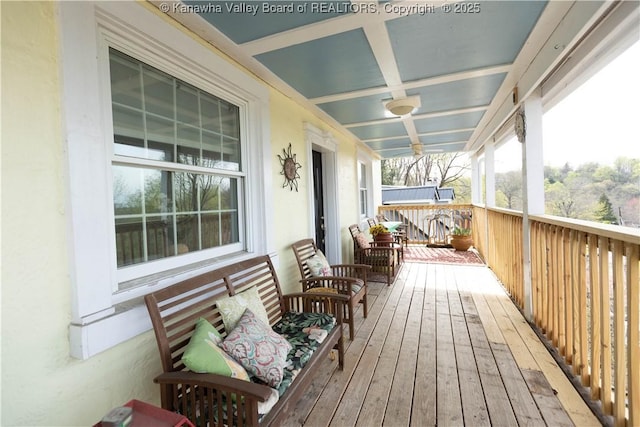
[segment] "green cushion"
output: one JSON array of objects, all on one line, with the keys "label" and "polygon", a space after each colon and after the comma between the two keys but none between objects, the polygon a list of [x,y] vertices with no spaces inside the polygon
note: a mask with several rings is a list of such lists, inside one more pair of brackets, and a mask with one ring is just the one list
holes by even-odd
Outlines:
[{"label": "green cushion", "polygon": [[232,358],[223,351],[218,345],[222,340],[220,335],[213,325],[204,318],[200,318],[196,324],[196,328],[182,356],[182,361],[189,370],[200,373],[212,373],[236,378],[249,381],[249,377],[245,369]]},{"label": "green cushion", "polygon": [[227,333],[233,330],[247,308],[250,309],[257,318],[269,326],[268,315],[259,295],[257,288],[255,286],[231,297],[225,297],[218,300],[216,302],[224,323]]}]

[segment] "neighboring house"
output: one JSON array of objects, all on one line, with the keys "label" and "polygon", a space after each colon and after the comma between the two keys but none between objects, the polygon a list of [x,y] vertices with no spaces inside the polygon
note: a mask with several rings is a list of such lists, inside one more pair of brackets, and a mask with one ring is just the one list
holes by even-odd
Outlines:
[{"label": "neighboring house", "polygon": [[452,203],[455,198],[455,194],[454,189],[449,187],[439,188],[434,185],[428,185],[424,186],[400,187],[387,187],[383,186],[382,191],[382,204],[422,204],[445,203]]}]

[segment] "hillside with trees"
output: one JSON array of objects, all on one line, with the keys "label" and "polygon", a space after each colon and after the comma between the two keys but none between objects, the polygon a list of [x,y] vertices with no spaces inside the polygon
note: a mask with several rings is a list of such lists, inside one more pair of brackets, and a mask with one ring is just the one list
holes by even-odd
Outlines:
[{"label": "hillside with trees", "polygon": [[[583,164],[575,168],[571,167],[568,163],[561,167],[545,166],[545,213],[562,217],[635,227],[640,226],[640,160],[623,157],[619,157],[612,166],[602,165],[594,162]],[[522,181],[518,170],[496,174],[496,204],[500,207],[518,210],[522,210]]]}]

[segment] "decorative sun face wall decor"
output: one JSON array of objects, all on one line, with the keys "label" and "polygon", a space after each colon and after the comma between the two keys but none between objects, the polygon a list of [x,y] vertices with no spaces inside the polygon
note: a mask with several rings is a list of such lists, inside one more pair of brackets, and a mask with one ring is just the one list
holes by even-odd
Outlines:
[{"label": "decorative sun face wall decor", "polygon": [[298,170],[302,167],[296,160],[296,154],[292,154],[292,148],[290,143],[287,150],[283,149],[283,156],[278,155],[282,169],[281,173],[279,174],[284,176],[284,180],[282,188],[289,186],[291,192],[295,187],[296,193],[298,190],[298,185],[297,181],[300,177]]}]

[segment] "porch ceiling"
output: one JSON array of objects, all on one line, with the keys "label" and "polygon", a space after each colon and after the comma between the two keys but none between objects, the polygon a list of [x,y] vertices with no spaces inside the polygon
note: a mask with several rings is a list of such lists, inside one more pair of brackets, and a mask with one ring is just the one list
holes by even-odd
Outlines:
[{"label": "porch ceiling", "polygon": [[[487,138],[516,109],[512,99],[513,88],[526,76],[530,82],[539,82],[594,17],[601,3],[594,1],[588,9],[579,5],[583,2],[511,1],[452,2],[434,1],[349,2],[341,1],[288,1],[266,2],[239,0],[215,1],[185,0],[180,7],[172,7],[167,13],[264,79],[331,122],[346,129],[383,158],[410,156],[415,153],[475,151]],[[406,97],[418,96],[422,104],[410,114],[401,117],[385,115],[384,101]],[[548,57],[541,66],[533,60],[540,55]],[[562,24],[570,16],[573,21],[571,26]],[[157,1],[156,6],[163,10],[163,3]],[[529,91],[534,87],[530,84],[522,90]],[[264,4],[269,4],[272,10],[265,10]]]}]

